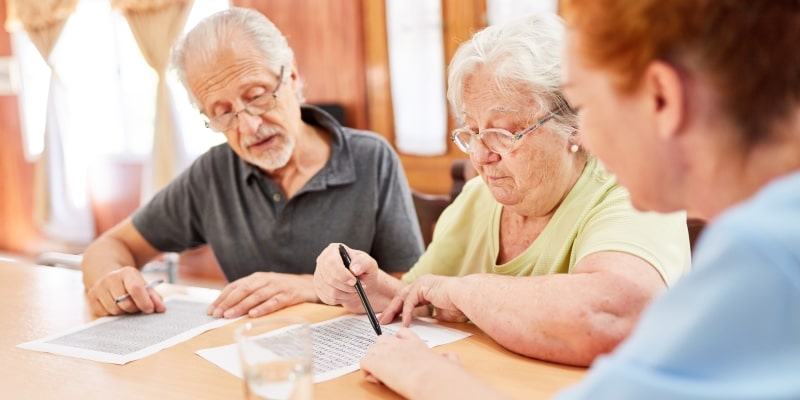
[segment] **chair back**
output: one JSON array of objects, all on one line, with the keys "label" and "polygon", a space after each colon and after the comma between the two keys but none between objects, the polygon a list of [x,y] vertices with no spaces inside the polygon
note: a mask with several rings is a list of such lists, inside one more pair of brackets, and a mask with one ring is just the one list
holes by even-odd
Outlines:
[{"label": "chair back", "polygon": [[451,165],[451,173],[452,185],[449,195],[430,194],[412,190],[412,195],[425,247],[431,242],[435,224],[441,214],[444,210],[461,191],[466,181],[476,175],[469,161],[465,159],[455,159]]},{"label": "chair back", "polygon": [[696,241],[704,228],[706,224],[705,220],[698,218],[689,217],[687,220],[687,227],[689,235],[690,245],[691,250],[694,251]]}]

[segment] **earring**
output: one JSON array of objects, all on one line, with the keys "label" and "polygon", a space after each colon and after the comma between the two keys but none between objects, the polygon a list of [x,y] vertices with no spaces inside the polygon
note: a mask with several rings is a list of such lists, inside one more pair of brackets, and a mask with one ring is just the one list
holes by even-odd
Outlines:
[{"label": "earring", "polygon": [[571,153],[576,153],[579,149],[579,145],[574,143],[570,146],[570,148],[569,149]]}]

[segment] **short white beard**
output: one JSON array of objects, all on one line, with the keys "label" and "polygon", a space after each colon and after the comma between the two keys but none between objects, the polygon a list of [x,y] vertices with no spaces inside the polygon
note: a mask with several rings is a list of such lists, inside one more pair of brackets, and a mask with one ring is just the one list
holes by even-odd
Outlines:
[{"label": "short white beard", "polygon": [[250,145],[259,141],[266,137],[274,134],[279,136],[272,140],[283,141],[283,143],[277,143],[277,147],[273,147],[259,154],[254,154],[247,151],[247,161],[266,171],[274,171],[286,166],[291,158],[295,148],[296,142],[295,138],[280,132],[271,132],[271,129],[265,127],[241,145],[246,152]]}]

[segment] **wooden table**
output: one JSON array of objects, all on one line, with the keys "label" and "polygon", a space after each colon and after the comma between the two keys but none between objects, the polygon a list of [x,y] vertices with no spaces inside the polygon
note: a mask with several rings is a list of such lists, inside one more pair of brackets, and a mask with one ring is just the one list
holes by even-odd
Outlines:
[{"label": "wooden table", "polygon": [[[243,398],[243,386],[241,380],[194,353],[200,349],[233,343],[232,332],[243,320],[211,331],[142,359],[121,366],[16,348],[18,344],[56,334],[92,320],[85,303],[80,272],[59,268],[0,261],[0,314],[4,320],[0,329],[0,358],[2,365],[0,376],[0,397],[7,399],[234,399]],[[435,348],[440,352],[450,351],[458,354],[466,368],[495,387],[518,399],[546,398],[560,389],[579,380],[586,370],[529,359],[505,350],[471,324],[444,324],[474,334],[469,338]],[[394,399],[399,397],[385,387],[366,382],[361,371],[315,385],[315,399]],[[316,304],[301,304],[273,314],[299,315],[316,322],[345,314],[341,308]],[[159,290],[197,290],[190,288],[160,285]]]}]

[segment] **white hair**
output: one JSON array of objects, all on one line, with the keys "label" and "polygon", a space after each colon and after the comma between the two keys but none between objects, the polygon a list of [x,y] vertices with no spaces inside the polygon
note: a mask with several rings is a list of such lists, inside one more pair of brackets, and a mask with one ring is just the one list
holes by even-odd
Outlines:
[{"label": "white hair", "polygon": [[533,101],[539,105],[539,109],[530,109],[532,119],[536,113],[541,117],[548,111],[556,112],[557,117],[553,119],[553,131],[566,136],[573,134],[577,126],[577,115],[568,105],[560,89],[562,78],[561,62],[564,32],[563,21],[555,14],[543,13],[528,16],[504,24],[490,26],[474,34],[472,38],[460,45],[448,67],[448,86],[447,97],[454,115],[463,122],[464,113],[463,94],[465,81],[479,69],[486,68],[492,72],[494,83],[499,94],[514,102]]},{"label": "white hair", "polygon": [[[173,46],[171,54],[171,65],[184,87],[189,88],[186,73],[186,64],[190,57],[192,63],[210,64],[215,62],[216,56],[219,50],[231,45],[242,46],[242,40],[253,45],[262,52],[270,69],[277,75],[283,65],[285,80],[294,66],[294,54],[285,37],[267,17],[258,11],[246,8],[233,7],[215,13],[203,19],[191,30]],[[302,82],[298,80],[296,95],[300,103],[305,102],[302,93]],[[197,103],[190,90],[189,96],[193,103]]]}]

